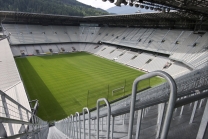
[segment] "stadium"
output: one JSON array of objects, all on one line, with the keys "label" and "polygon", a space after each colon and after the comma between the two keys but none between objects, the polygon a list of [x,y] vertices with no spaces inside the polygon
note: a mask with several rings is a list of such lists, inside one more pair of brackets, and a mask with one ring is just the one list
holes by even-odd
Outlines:
[{"label": "stadium", "polygon": [[0,11],[1,24],[0,29],[0,126],[0,138],[7,139],[19,138],[24,139],[30,138],[39,139],[97,139],[101,138],[114,139],[204,139],[208,138],[208,58],[208,32],[207,7],[208,1],[170,1],[156,0],[152,1],[116,0],[115,5],[123,4],[153,10],[149,13],[141,13],[126,15],[113,15],[91,16],[86,17],[6,11]]}]

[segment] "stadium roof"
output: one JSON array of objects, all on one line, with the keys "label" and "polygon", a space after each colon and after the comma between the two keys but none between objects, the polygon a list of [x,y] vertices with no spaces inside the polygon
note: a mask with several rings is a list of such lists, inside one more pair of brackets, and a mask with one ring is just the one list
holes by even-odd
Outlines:
[{"label": "stadium roof", "polygon": [[141,2],[143,2],[139,4],[149,5],[156,6],[157,6],[157,4],[169,7],[173,7],[173,8],[196,14],[201,14],[207,16],[208,16],[208,0],[129,0],[127,1],[139,2],[137,3]]},{"label": "stadium roof", "polygon": [[200,27],[208,29],[208,22],[207,18],[202,18],[203,16],[196,14],[187,13],[181,12],[174,12],[164,13],[160,12],[150,13],[143,13],[127,15],[115,15],[93,16],[88,16],[86,17],[74,16],[56,15],[50,14],[30,13],[20,12],[0,11],[0,20],[4,23],[9,23],[28,24],[32,24],[53,25],[78,25],[82,23],[95,24],[114,26],[128,26],[149,27],[159,27],[180,28],[187,28],[192,29],[196,27],[198,25],[200,25]]}]

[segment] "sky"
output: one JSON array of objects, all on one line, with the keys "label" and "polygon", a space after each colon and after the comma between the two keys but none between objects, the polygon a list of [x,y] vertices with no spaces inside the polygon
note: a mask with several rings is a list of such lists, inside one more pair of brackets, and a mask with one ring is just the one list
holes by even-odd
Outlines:
[{"label": "sky", "polygon": [[114,3],[110,3],[109,1],[104,2],[101,0],[76,0],[78,1],[88,5],[90,5],[94,7],[99,8],[106,10],[110,8],[115,6]]}]

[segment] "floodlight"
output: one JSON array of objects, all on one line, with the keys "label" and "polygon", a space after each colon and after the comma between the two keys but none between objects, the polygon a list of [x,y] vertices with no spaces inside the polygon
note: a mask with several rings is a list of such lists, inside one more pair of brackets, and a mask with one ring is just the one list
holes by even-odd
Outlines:
[{"label": "floodlight", "polygon": [[121,3],[124,1],[122,0],[117,0],[115,4],[117,6],[121,6]]},{"label": "floodlight", "polygon": [[139,5],[138,3],[134,5],[136,6],[134,7],[137,7],[138,9]]},{"label": "floodlight", "polygon": [[140,5],[140,9],[141,7],[143,10],[144,6],[145,5]]},{"label": "floodlight", "polygon": [[109,0],[110,3],[114,3],[114,0]]},{"label": "floodlight", "polygon": [[145,6],[145,10],[146,8],[148,11],[149,7],[150,6]]},{"label": "floodlight", "polygon": [[122,4],[123,3],[125,5],[129,4],[125,1],[127,0],[123,0]]},{"label": "floodlight", "polygon": [[130,2],[129,5],[130,6],[132,7],[133,5],[134,4]]}]

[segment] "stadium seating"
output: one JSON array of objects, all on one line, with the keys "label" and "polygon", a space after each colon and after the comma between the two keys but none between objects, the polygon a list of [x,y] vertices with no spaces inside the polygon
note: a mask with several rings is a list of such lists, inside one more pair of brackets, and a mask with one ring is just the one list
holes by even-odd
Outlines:
[{"label": "stadium seating", "polygon": [[[196,95],[200,92],[206,93],[207,90],[200,87],[207,83],[207,73],[208,53],[207,49],[208,43],[207,41],[208,33],[204,31],[200,34],[196,34],[192,31],[182,30],[176,30],[145,28],[131,28],[109,27],[61,26],[22,25],[14,24],[3,24],[4,28],[11,33],[9,40],[10,44],[5,40],[0,41],[0,66],[1,70],[0,75],[0,89],[13,98],[19,103],[29,109],[30,109],[26,94],[14,61],[13,56],[36,55],[49,53],[51,54],[79,51],[83,51],[127,65],[147,72],[151,72],[157,70],[162,70],[170,74],[176,79],[178,90],[178,101]],[[161,115],[160,110],[162,109],[164,102],[163,98],[166,99],[163,94],[167,94],[167,83],[144,91],[137,96],[137,107],[142,106],[143,112],[140,138],[153,138],[158,137]],[[168,139],[178,138],[179,139],[187,138],[192,139],[196,138],[200,124],[207,100],[202,99],[180,107],[176,107],[174,112]],[[128,131],[129,117],[128,111],[123,113],[124,108],[128,109],[130,104],[130,97],[129,97],[118,102],[111,104],[112,114],[120,113],[115,116],[113,137],[123,139],[127,138]],[[59,138],[75,137],[81,131],[82,139],[84,135],[83,122],[83,116],[81,116],[81,130],[78,129],[78,119],[70,122],[74,124],[69,132],[68,128],[61,128],[62,122],[70,121],[69,117],[61,121],[56,122],[56,127],[50,128],[49,133],[49,137],[59,136]],[[103,128],[100,137],[104,138],[107,129],[106,122],[106,108],[101,108],[101,115]],[[91,137],[96,137],[96,110],[91,113]],[[157,103],[147,106],[143,103],[147,103],[152,96]],[[20,114],[15,111],[10,113],[15,117],[20,118]],[[13,126],[17,135],[20,126]],[[136,124],[132,135],[136,136]],[[9,123],[5,127],[9,132]],[[16,111],[18,106],[13,106]],[[135,117],[140,116],[136,112]],[[90,131],[87,127],[85,132]],[[159,54],[166,54],[166,57]],[[207,132],[204,138],[208,137]],[[190,115],[195,116],[192,119]],[[157,91],[157,95],[153,95]],[[89,125],[86,122],[86,127]],[[104,43],[97,43],[100,41]],[[186,133],[182,135],[181,132]],[[162,97],[157,99],[158,96]],[[162,100],[163,104],[160,104]]]},{"label": "stadium seating", "polygon": [[160,46],[158,47],[158,51],[162,52],[171,53],[173,48],[174,48],[175,44],[175,42],[182,32],[183,31],[175,30],[169,30],[165,37],[163,39],[164,41],[160,43]]},{"label": "stadium seating", "polygon": [[131,65],[130,66],[142,69],[143,67],[149,59],[153,59],[154,57],[155,56],[150,54],[144,53],[139,54],[135,59],[133,59],[127,63],[127,65]]},{"label": "stadium seating", "polygon": [[56,36],[59,42],[68,42],[70,39],[69,34],[67,32],[66,27],[58,26],[51,26],[51,29],[53,32],[54,33],[53,36]]},{"label": "stadium seating", "polygon": [[13,56],[20,56],[21,54],[18,46],[11,46],[11,49]]},{"label": "stadium seating", "polygon": [[[67,33],[69,35],[71,42],[79,42],[80,33],[79,32],[79,27],[67,27],[69,26],[66,27]],[[58,32],[58,31],[57,30],[57,32]]]},{"label": "stadium seating", "polygon": [[29,55],[34,55],[36,52],[33,46],[34,45],[26,45],[25,48],[28,56]]},{"label": "stadium seating", "polygon": [[[121,28],[115,27],[111,28],[107,27],[88,27],[82,26],[78,27],[62,26],[49,26],[31,25],[3,24],[4,28],[9,32],[11,32],[11,36],[9,40],[11,44],[15,45],[16,44],[54,43],[73,42],[85,42],[96,43],[102,41],[107,43],[114,44],[122,46],[126,46],[130,48],[134,48],[146,50],[153,52],[157,52],[171,55],[169,58],[183,63],[194,69],[200,66],[206,65],[207,60],[203,60],[206,62],[197,62],[206,57],[207,41],[207,33],[203,34],[196,34],[192,31],[180,30],[154,29],[134,28]],[[18,54],[17,50],[14,46],[14,55]],[[31,54],[31,50],[29,53],[24,49],[22,47],[26,54]],[[84,49],[82,46],[80,50]]]},{"label": "stadium seating", "polygon": [[169,60],[168,58],[158,56],[154,58],[153,58],[151,62],[147,64],[147,62],[144,67],[143,65],[143,69],[144,69],[150,72],[157,70],[162,70],[165,65]]},{"label": "stadium seating", "polygon": [[118,58],[118,56],[124,52],[125,51],[120,49],[116,49],[112,51],[111,50],[110,54],[106,55],[106,58],[112,60],[114,60]]},{"label": "stadium seating", "polygon": [[[162,53],[170,55],[169,59],[181,62],[192,69],[197,69],[195,68],[206,66],[207,62],[207,33],[201,34],[196,34],[192,31],[180,30],[154,29],[137,28],[101,27],[90,27],[82,26],[78,27],[64,26],[47,26],[33,25],[3,24],[5,29],[12,34],[9,40],[11,44],[13,44],[11,48],[14,56],[22,55],[22,51],[26,55],[36,55],[38,50],[40,54],[49,53],[51,48],[55,52],[61,52],[62,45],[66,52],[72,52],[76,46],[76,51],[85,51],[104,57],[108,59],[112,59],[116,58],[116,61],[120,62],[119,58],[122,58],[122,56],[120,57],[121,52],[113,51],[112,47],[114,48],[113,44],[119,45],[119,47],[125,46],[131,49],[132,48],[140,50],[146,50],[150,52],[157,53]],[[142,63],[137,62],[137,59],[144,57],[140,57],[133,60],[130,60],[125,64],[148,71],[152,71],[151,65],[155,63],[156,60],[145,66],[145,62],[149,59],[146,57]],[[100,47],[97,49],[93,48],[95,44],[83,44],[86,43],[97,43],[101,41],[107,44],[109,48],[105,50],[101,51]],[[16,46],[15,44],[28,44],[23,46]],[[80,42],[80,44],[74,44],[74,42]],[[55,43],[55,45],[49,44],[51,43]],[[97,44],[100,46],[105,47],[105,44],[104,46]],[[92,48],[89,48],[90,45]],[[39,43],[36,45],[34,44]],[[68,44],[61,44],[66,43]],[[128,50],[127,48],[124,49]]]},{"label": "stadium seating", "polygon": [[131,52],[127,52],[125,53],[121,56],[119,56],[119,57],[116,61],[124,64],[128,63],[136,54],[137,53]]},{"label": "stadium seating", "polygon": [[86,47],[86,51],[93,54],[97,54],[100,50],[104,48],[104,45],[92,44],[90,45],[89,43]]}]

